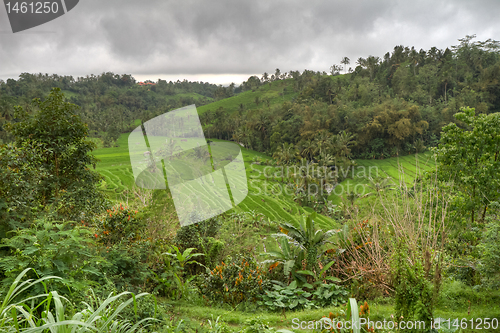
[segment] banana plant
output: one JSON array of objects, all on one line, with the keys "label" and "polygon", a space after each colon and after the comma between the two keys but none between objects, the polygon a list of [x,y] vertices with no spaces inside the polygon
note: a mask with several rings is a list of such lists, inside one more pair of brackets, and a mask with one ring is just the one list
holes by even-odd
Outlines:
[{"label": "banana plant", "polygon": [[306,217],[305,220],[303,216],[299,223],[299,227],[287,222],[279,224],[282,231],[280,234],[276,234],[277,237],[287,238],[294,245],[301,249],[305,252],[306,265],[306,269],[311,271],[313,270],[317,270],[317,261],[320,248],[325,244],[330,243],[329,238],[338,232],[335,229],[324,231],[320,229],[316,229],[314,220],[317,216],[315,212]]},{"label": "banana plant", "polygon": [[290,276],[296,280],[306,281],[300,274],[297,274],[297,270],[301,268],[301,264],[304,257],[304,250],[297,248],[291,248],[290,244],[288,239],[284,237],[280,237],[278,241],[280,251],[271,251],[260,254],[265,255],[271,258],[271,259],[266,260],[262,263],[281,263],[283,266],[283,272],[285,276]]},{"label": "banana plant", "polygon": [[176,263],[180,266],[181,270],[183,270],[185,265],[190,264],[197,264],[201,265],[200,263],[195,260],[191,260],[194,258],[198,256],[202,256],[205,254],[199,253],[191,254],[191,252],[196,249],[194,248],[189,248],[185,250],[185,251],[181,253],[178,247],[172,245],[171,250],[162,254],[167,255],[173,257],[176,261]]}]

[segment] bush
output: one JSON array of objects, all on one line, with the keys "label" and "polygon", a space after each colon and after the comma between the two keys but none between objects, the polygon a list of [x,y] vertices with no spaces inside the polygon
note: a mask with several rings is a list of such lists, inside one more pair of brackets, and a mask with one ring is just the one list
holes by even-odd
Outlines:
[{"label": "bush", "polygon": [[198,286],[203,297],[208,303],[228,303],[234,306],[242,302],[250,301],[252,302],[257,301],[257,296],[263,293],[263,290],[270,286],[270,282],[267,278],[266,273],[256,262],[254,258],[250,256],[237,255],[233,257],[228,257],[207,274],[202,275],[199,280]]},{"label": "bush", "polygon": [[107,211],[106,215],[102,216],[96,220],[95,224],[97,228],[96,237],[99,241],[101,243],[108,246],[124,241],[129,242],[133,242],[140,239],[141,224],[139,219],[136,217],[137,211],[133,211],[127,207],[126,208],[121,204]]},{"label": "bush", "polygon": [[480,253],[482,253],[479,266],[478,267],[483,279],[483,284],[488,287],[494,289],[498,289],[500,286],[500,221],[494,221],[487,224],[482,241],[478,246]]},{"label": "bush", "polygon": [[432,283],[426,279],[423,265],[418,258],[411,264],[407,257],[408,249],[406,244],[400,239],[393,254],[391,265],[393,283],[395,291],[395,308],[397,317],[403,317],[407,320],[413,319],[426,322],[426,327],[432,321],[435,296]]},{"label": "bush", "polygon": [[311,301],[312,294],[297,286],[297,282],[293,281],[291,284],[285,287],[275,283],[273,287],[274,290],[267,290],[264,295],[261,296],[262,301],[259,301],[258,304],[267,307],[270,311],[281,310],[285,311],[286,309],[293,310],[317,308],[319,307]]},{"label": "bush", "polygon": [[[18,230],[13,238],[2,240],[3,246],[10,249],[10,254],[0,259],[0,266],[4,271],[7,278],[3,281],[3,285],[12,283],[13,278],[29,267],[34,269],[32,277],[36,277],[34,273],[42,277],[54,275],[64,278],[59,282],[52,281],[50,286],[52,289],[64,294],[68,293],[68,287],[72,288],[70,292],[86,290],[91,283],[101,277],[101,269],[108,266],[106,260],[97,254],[94,249],[91,231],[84,227],[73,227],[66,223],[54,222],[42,219],[35,221],[30,228]],[[39,293],[43,292],[42,285],[36,284],[34,292]]]},{"label": "bush", "polygon": [[[222,252],[225,244],[221,241],[215,238],[219,231],[222,223],[219,218],[214,218],[182,227],[177,232],[174,242],[181,251],[191,248],[194,248],[197,252],[205,254],[197,258],[196,261],[210,268],[212,268],[220,262]],[[192,274],[196,274],[202,272],[200,266],[196,265],[191,265],[187,267],[189,272]]]}]

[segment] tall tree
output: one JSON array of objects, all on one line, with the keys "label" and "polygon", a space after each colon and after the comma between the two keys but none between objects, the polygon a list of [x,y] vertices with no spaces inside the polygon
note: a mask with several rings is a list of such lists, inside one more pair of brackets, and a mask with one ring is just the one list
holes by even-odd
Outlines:
[{"label": "tall tree", "polygon": [[468,215],[472,224],[476,221],[483,222],[487,213],[487,209],[491,202],[500,200],[500,141],[500,113],[475,115],[475,110],[471,108],[463,108],[461,112],[456,114],[455,118],[464,123],[467,127],[462,129],[454,123],[444,126],[440,144],[435,150],[438,164],[438,174],[442,180],[454,183],[462,200],[460,205],[461,213]]},{"label": "tall tree", "polygon": [[351,64],[350,63],[350,59],[347,57],[343,57],[341,61],[341,65],[342,64],[344,65],[345,75],[347,70],[347,65]]},{"label": "tall tree", "polygon": [[61,217],[71,219],[80,218],[82,213],[89,216],[104,210],[105,201],[97,186],[102,178],[98,173],[90,170],[88,166],[96,165],[97,160],[91,153],[95,146],[92,142],[87,140],[88,132],[87,125],[82,122],[80,117],[76,115],[78,108],[77,106],[64,101],[64,96],[59,88],[53,88],[47,98],[43,101],[35,99],[32,104],[32,108],[37,110],[32,114],[20,107],[15,111],[19,122],[7,124],[6,128],[15,138],[15,146],[30,147],[37,152],[32,165],[43,176],[34,187],[35,195],[44,207],[51,206]]}]

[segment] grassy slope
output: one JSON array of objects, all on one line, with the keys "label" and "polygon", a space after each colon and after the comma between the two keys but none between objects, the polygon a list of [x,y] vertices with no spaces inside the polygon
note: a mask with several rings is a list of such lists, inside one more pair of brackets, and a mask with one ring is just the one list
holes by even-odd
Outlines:
[{"label": "grassy slope", "polygon": [[[301,321],[317,320],[331,311],[337,312],[334,308],[288,312],[285,317],[278,313],[271,313],[260,310],[252,311],[227,310],[223,309],[179,302],[174,304],[173,315],[198,323],[214,319],[219,316],[233,328],[241,327],[247,319],[259,317],[274,327],[291,329],[293,324],[292,319],[297,318]],[[298,206],[287,196],[271,195],[270,186],[276,186],[280,183],[272,179],[267,179],[268,194],[264,193],[265,185],[263,171],[266,166],[251,164],[254,158],[269,159],[266,155],[242,148],[247,170],[247,176],[250,182],[249,195],[238,207],[239,211],[254,211],[263,213],[272,219],[295,219],[304,209]],[[126,188],[132,186],[133,180],[128,154],[127,135],[122,135],[118,142],[121,147],[115,148],[99,149],[94,153],[102,160],[98,165],[97,170],[104,175],[108,184],[108,191],[118,200],[125,198],[121,195]],[[500,306],[494,301],[490,302],[487,297],[477,296],[477,300],[472,305],[472,313],[468,313],[468,304],[464,302],[455,302],[455,296],[470,300],[475,291],[467,290],[470,295],[458,296],[465,291],[461,286],[457,292],[457,288],[445,287],[443,301],[437,308],[435,314],[440,317],[447,318],[482,318],[486,317],[493,318],[500,316]],[[429,152],[418,156],[410,155],[399,158],[393,158],[382,160],[357,160],[358,166],[365,167],[367,177],[371,166],[372,176],[377,176],[374,170],[378,170],[379,176],[392,178],[397,182],[399,178],[398,163],[405,175],[401,177],[407,182],[411,182],[415,179],[417,164],[421,171],[428,171],[433,169],[435,165]],[[371,321],[389,319],[394,312],[394,305],[385,303],[370,302],[371,308]],[[352,189],[357,184],[367,184],[366,179],[361,177],[363,174],[358,167],[355,173],[355,178],[344,181],[342,185],[348,186]],[[322,216],[318,222],[321,226],[327,224],[331,226],[332,221]],[[331,199],[338,202],[338,197],[332,195]],[[313,332],[309,330],[298,330],[302,332]],[[483,332],[494,332],[494,330],[483,330]],[[282,209],[286,208],[288,212]]]},{"label": "grassy slope", "polygon": [[[293,91],[292,82],[291,78],[283,81],[277,81],[263,85],[254,91],[245,91],[235,96],[211,103],[197,108],[199,115],[209,110],[216,111],[219,107],[223,107],[228,113],[236,112],[239,108],[240,104],[243,104],[246,111],[257,109],[267,106],[264,100],[269,98],[269,105],[279,104],[285,101],[289,101],[296,97],[298,94]],[[255,97],[259,97],[260,101],[258,106],[255,102]]]},{"label": "grassy slope", "polygon": [[[251,164],[254,158],[269,159],[266,155],[257,152],[242,148],[245,165],[249,182],[249,193],[245,200],[236,207],[236,211],[243,212],[254,212],[263,214],[272,220],[277,221],[281,220],[290,221],[296,220],[304,211],[312,212],[311,209],[298,206],[287,194],[278,194],[280,184],[272,179],[266,179],[264,175],[264,170],[267,166]],[[123,134],[117,142],[120,147],[114,148],[105,148],[96,150],[95,155],[100,161],[97,166],[97,171],[102,174],[105,178],[108,193],[114,200],[125,200],[125,190],[132,188],[134,181],[128,151],[128,136]],[[333,220],[323,216],[318,216],[318,224],[325,226],[332,226]],[[269,175],[276,171],[268,171]],[[273,186],[275,195],[272,192]]]},{"label": "grassy slope", "polygon": [[[245,200],[236,207],[236,211],[243,212],[254,212],[263,214],[270,219],[276,221],[292,221],[305,212],[312,212],[311,208],[305,208],[296,204],[284,189],[284,184],[280,182],[281,177],[272,177],[280,171],[276,168],[263,165],[251,164],[256,157],[265,160],[270,158],[264,154],[242,148],[249,185],[249,193]],[[348,192],[355,191],[361,194],[366,193],[371,190],[366,186],[368,182],[366,176],[379,177],[392,177],[398,184],[400,175],[405,182],[412,182],[417,174],[417,168],[421,171],[429,171],[435,166],[430,153],[426,153],[418,156],[410,155],[399,158],[391,158],[383,160],[358,160],[353,179],[346,179],[329,197],[335,203],[340,202],[340,196]],[[96,150],[94,155],[101,160],[96,169],[106,178],[107,192],[116,200],[125,200],[125,190],[132,188],[134,183],[128,150],[128,136],[124,134],[118,140],[119,148],[105,148]],[[320,215],[317,222],[324,227],[332,226],[333,220]],[[398,172],[398,163],[403,173]],[[348,173],[352,176],[352,172]]]},{"label": "grassy slope", "polygon": [[435,160],[430,152],[426,152],[418,155],[409,155],[379,160],[356,160],[357,165],[353,174],[352,169],[348,174],[350,178],[345,180],[336,188],[334,193],[339,195],[329,197],[335,203],[340,203],[340,194],[354,191],[362,195],[372,191],[368,186],[370,183],[367,177],[378,178],[385,178],[390,177],[396,185],[401,182],[405,182],[409,185],[413,183],[416,178],[424,172],[435,170]]}]

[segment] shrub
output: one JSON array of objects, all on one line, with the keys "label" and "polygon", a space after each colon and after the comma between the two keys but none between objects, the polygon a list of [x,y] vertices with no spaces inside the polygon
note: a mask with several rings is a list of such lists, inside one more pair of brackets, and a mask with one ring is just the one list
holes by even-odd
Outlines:
[{"label": "shrub", "polygon": [[242,302],[249,301],[256,301],[258,295],[262,294],[264,289],[270,285],[265,272],[256,262],[254,258],[250,256],[237,255],[233,257],[228,257],[208,273],[201,276],[198,286],[203,297],[208,303],[228,303],[234,306]]},{"label": "shrub", "polygon": [[278,284],[273,285],[273,290],[267,290],[264,295],[260,296],[262,300],[257,303],[266,307],[271,311],[280,310],[286,311],[287,309],[292,310],[318,308],[318,306],[311,301],[312,294],[297,286],[297,282],[293,281],[291,284],[285,287]]},{"label": "shrub", "polygon": [[141,227],[140,220],[136,217],[137,211],[133,211],[127,207],[126,208],[121,204],[107,211],[105,215],[100,217],[96,222],[97,231],[96,232],[96,237],[99,241],[101,243],[108,246],[124,241],[129,242],[133,242],[140,239],[140,233]]},{"label": "shrub", "polygon": [[[222,223],[219,218],[213,218],[197,223],[182,227],[177,232],[174,242],[180,250],[185,250],[189,248],[193,248],[197,251],[205,255],[197,258],[196,261],[208,267],[213,268],[220,260],[225,243],[215,238],[219,231]],[[187,267],[191,274],[196,274],[201,272],[200,268],[196,265],[192,265]]]},{"label": "shrub", "polygon": [[348,293],[345,289],[337,285],[333,284],[318,283],[314,286],[306,283],[301,288],[294,280],[290,285],[286,286],[276,281],[273,286],[273,290],[267,290],[264,295],[261,295],[258,304],[264,306],[273,311],[282,309],[284,311],[287,309],[292,310],[307,309],[334,306],[338,306],[345,303]]},{"label": "shrub", "polygon": [[[30,228],[18,230],[12,238],[3,240],[3,246],[10,249],[10,254],[0,259],[0,266],[5,272],[7,279],[3,281],[4,285],[12,283],[13,278],[29,267],[32,267],[37,274],[43,277],[53,275],[63,278],[60,283],[53,281],[51,288],[64,294],[69,291],[61,283],[73,289],[71,292],[84,290],[88,288],[91,280],[95,280],[101,277],[100,270],[108,266],[107,261],[94,252],[93,242],[90,230],[84,227],[72,227],[67,223],[54,222],[42,219],[35,221]],[[34,293],[41,293],[43,290],[41,285],[37,284]]]},{"label": "shrub", "polygon": [[397,317],[403,317],[407,320],[413,319],[425,322],[427,327],[431,323],[433,316],[434,299],[432,283],[426,279],[422,260],[416,260],[412,263],[407,259],[408,248],[406,244],[400,239],[393,254],[391,265],[393,283],[395,290],[395,308]]},{"label": "shrub", "polygon": [[107,277],[111,279],[116,286],[118,290],[125,290],[127,289],[137,291],[140,287],[144,288],[146,284],[147,279],[151,277],[148,269],[147,256],[147,251],[152,249],[146,242],[136,242],[133,247],[122,243],[118,243],[101,250],[102,256],[106,259],[109,264],[104,271]]},{"label": "shrub", "polygon": [[483,278],[483,283],[488,287],[497,289],[500,285],[500,225],[499,221],[494,221],[487,224],[482,241],[478,246],[481,254],[482,252],[479,268],[479,270]]}]

